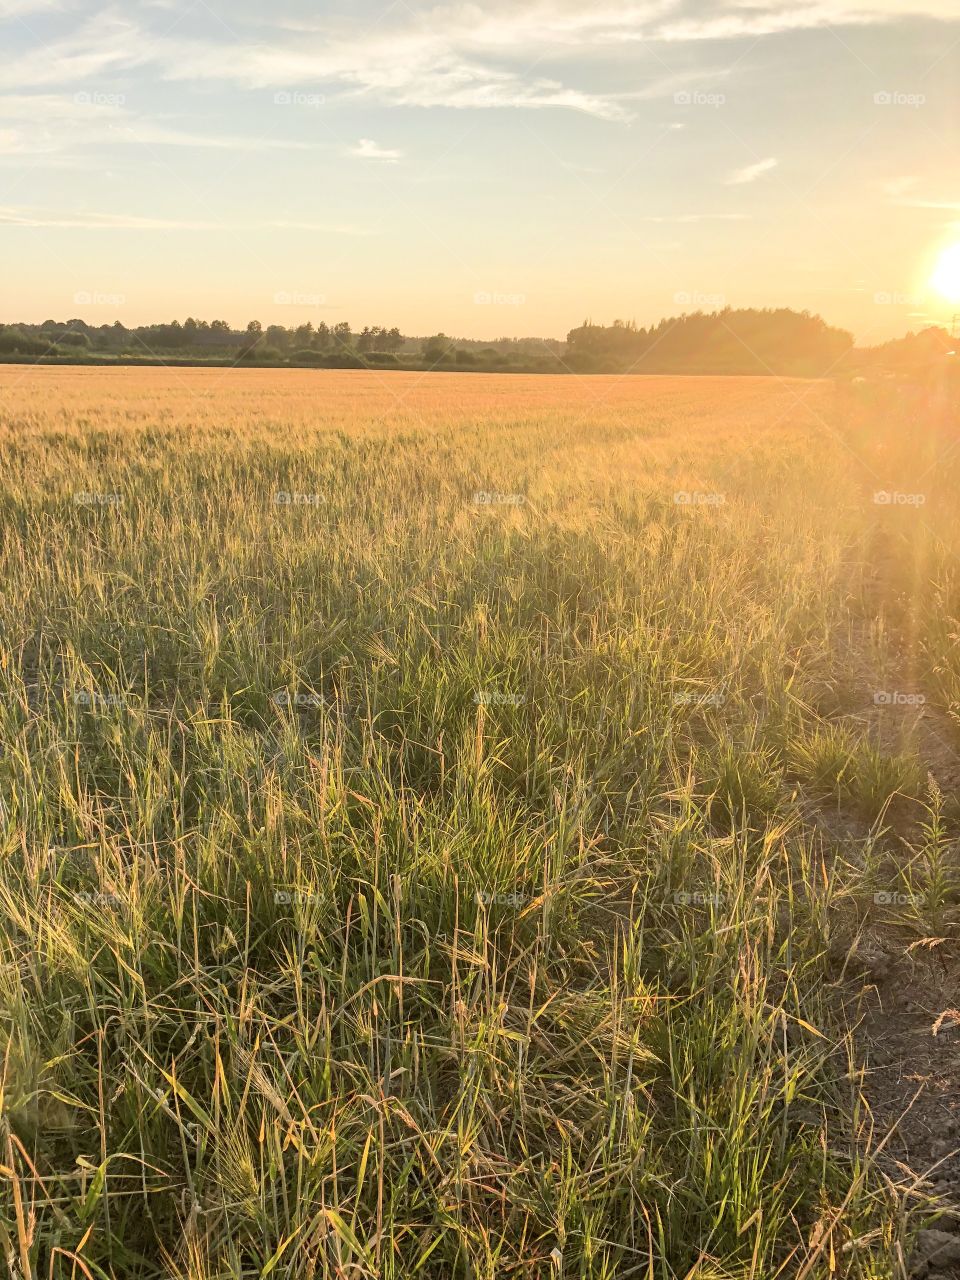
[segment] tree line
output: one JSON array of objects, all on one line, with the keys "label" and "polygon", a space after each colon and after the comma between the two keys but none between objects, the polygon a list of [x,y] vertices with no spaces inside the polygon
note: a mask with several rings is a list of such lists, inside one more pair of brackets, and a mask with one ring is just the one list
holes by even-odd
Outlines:
[{"label": "tree line", "polygon": [[166,358],[192,362],[322,365],[341,367],[384,366],[490,368],[555,368],[564,343],[550,339],[501,337],[490,342],[450,338],[442,332],[425,338],[404,336],[396,326],[372,325],[355,332],[349,322],[264,326],[254,319],[243,329],[234,329],[224,320],[205,321],[189,317],[185,320],[127,328],[120,321],[96,326],[77,318],[64,321],[46,320],[41,324],[17,323],[0,327],[0,358],[149,360]]},{"label": "tree line", "polygon": [[588,320],[568,333],[566,340],[503,337],[489,342],[451,338],[441,332],[426,338],[405,336],[396,326],[372,325],[355,332],[349,322],[266,326],[253,319],[244,329],[233,329],[225,320],[187,320],[128,328],[119,322],[94,326],[80,319],[0,326],[0,360],[138,361],[343,367],[458,368],[467,370],[596,373],[710,373],[815,376],[847,371],[864,364],[896,367],[942,356],[952,341],[943,329],[932,329],[866,350],[855,351],[853,334],[827,324],[819,315],[787,309],[724,308],[710,313],[696,312],[665,319],[647,329],[619,319],[606,326]]},{"label": "tree line", "polygon": [[853,334],[827,324],[819,315],[787,309],[723,309],[711,313],[695,312],[664,320],[650,328],[638,328],[633,322],[617,321],[606,327],[588,321],[568,334],[566,359],[573,368],[581,371],[773,374],[819,376],[838,366],[854,348]]}]

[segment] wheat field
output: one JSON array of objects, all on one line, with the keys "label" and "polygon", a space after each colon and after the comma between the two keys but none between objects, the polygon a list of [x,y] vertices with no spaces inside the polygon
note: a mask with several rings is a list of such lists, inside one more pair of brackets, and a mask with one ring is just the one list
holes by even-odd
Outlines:
[{"label": "wheat field", "polygon": [[[2,1068],[0,1243],[12,1278],[180,1278],[641,1278],[904,1277],[915,1233],[949,1208],[951,1187],[928,1176],[921,1131],[907,1151],[891,1128],[917,1087],[875,1068],[877,1012],[909,978],[928,1024],[949,1005],[958,930],[956,719],[960,693],[956,416],[943,389],[750,378],[561,377],[202,369],[53,369],[0,367],[0,1041]],[[950,1091],[913,1107],[932,1130]]]}]

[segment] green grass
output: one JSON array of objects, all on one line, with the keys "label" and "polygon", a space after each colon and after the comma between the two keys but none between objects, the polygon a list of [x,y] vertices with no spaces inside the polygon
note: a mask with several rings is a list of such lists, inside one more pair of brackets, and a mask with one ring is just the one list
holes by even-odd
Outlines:
[{"label": "green grass", "polygon": [[[952,832],[936,794],[926,807],[917,745],[875,733],[860,713],[892,644],[877,639],[876,618],[910,628],[909,659],[933,696],[959,678],[941,634],[957,612],[956,521],[945,507],[882,511],[869,501],[879,447],[898,449],[898,420],[827,386],[756,380],[552,380],[327,376],[42,370],[4,374],[0,467],[0,821],[1,1249],[17,1277],[383,1277],[819,1277],[892,1277],[912,1221],[877,1167],[858,1045],[843,1013],[851,975],[838,976],[830,946],[852,911],[867,911],[899,844],[888,817],[900,804],[917,874],[934,912],[950,894]],[[879,521],[895,521],[897,542],[878,599],[870,552]],[[475,506],[475,491],[525,495],[523,505]],[[676,491],[723,493],[723,505],[677,505]],[[852,825],[862,858],[830,833],[838,812]],[[898,489],[924,461],[902,447]],[[278,506],[277,491],[318,497]]]}]

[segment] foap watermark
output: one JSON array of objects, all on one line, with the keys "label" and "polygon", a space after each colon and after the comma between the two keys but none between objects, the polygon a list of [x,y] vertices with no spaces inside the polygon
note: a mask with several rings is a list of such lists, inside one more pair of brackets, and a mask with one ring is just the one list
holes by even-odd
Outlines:
[{"label": "foap watermark", "polygon": [[726,504],[726,498],[724,494],[712,492],[690,491],[676,491],[673,496],[674,504],[680,506],[720,506]]},{"label": "foap watermark", "polygon": [[517,892],[503,893],[494,893],[487,891],[479,890],[476,895],[478,904],[486,906],[493,905],[509,906],[516,909],[525,905],[529,900],[528,896]]},{"label": "foap watermark", "polygon": [[80,290],[73,295],[73,304],[81,306],[95,306],[118,307],[125,305],[126,301],[126,295],[119,293],[108,293],[96,291]]},{"label": "foap watermark", "polygon": [[109,92],[82,90],[74,94],[73,99],[75,105],[83,107],[117,108],[122,107],[126,104],[127,99],[125,94]]},{"label": "foap watermark", "polygon": [[873,96],[874,104],[880,106],[892,106],[916,108],[923,106],[927,100],[925,94],[888,90],[876,92]]},{"label": "foap watermark", "polygon": [[287,906],[292,905],[307,905],[311,903],[320,903],[321,899],[318,894],[293,890],[278,890],[274,892],[273,899],[275,905]]},{"label": "foap watermark", "polygon": [[325,105],[326,99],[323,94],[300,91],[281,91],[275,93],[273,97],[273,104],[279,106],[289,106],[313,108],[318,108]]},{"label": "foap watermark", "polygon": [[895,491],[876,491],[873,495],[873,501],[874,505],[895,506],[913,506],[917,507],[925,505],[927,496],[923,493],[910,493]]},{"label": "foap watermark", "polygon": [[897,891],[879,891],[874,893],[873,898],[874,904],[880,906],[919,907],[924,900],[922,895],[905,893]]},{"label": "foap watermark", "polygon": [[672,694],[672,702],[674,706],[717,707],[722,706],[726,699],[726,695],[722,690],[708,693],[701,693],[690,690],[683,690]]},{"label": "foap watermark", "polygon": [[112,506],[117,507],[122,505],[123,499],[121,493],[89,492],[78,492],[73,495],[74,504],[80,506]]},{"label": "foap watermark", "polygon": [[875,305],[918,308],[923,305],[922,300],[914,296],[894,291],[879,291],[874,294],[873,299]]},{"label": "foap watermark", "polygon": [[72,894],[73,901],[80,905],[101,907],[106,906],[119,906],[122,902],[121,895],[100,891],[79,891]]},{"label": "foap watermark", "polygon": [[681,90],[674,93],[674,104],[680,106],[703,106],[715,108],[722,106],[727,102],[725,94],[690,90]]},{"label": "foap watermark", "polygon": [[896,691],[879,690],[874,692],[873,699],[874,704],[878,706],[923,706],[927,702],[924,694],[912,694]]},{"label": "foap watermark", "polygon": [[474,693],[473,700],[476,705],[489,706],[499,706],[503,705],[516,707],[524,704],[527,700],[525,696],[521,694],[505,692],[498,690],[479,690]]},{"label": "foap watermark", "polygon": [[475,305],[488,305],[517,306],[525,304],[527,295],[520,293],[505,293],[481,290],[474,293],[473,300]]},{"label": "foap watermark", "polygon": [[696,291],[682,291],[675,292],[673,299],[675,305],[682,306],[691,306],[699,308],[710,308],[723,309],[726,305],[726,296],[721,293],[704,293]]},{"label": "foap watermark", "polygon": [[95,710],[114,708],[121,708],[127,706],[127,696],[123,694],[108,693],[104,694],[97,691],[78,690],[73,695],[73,702],[75,706],[86,709]]},{"label": "foap watermark", "polygon": [[474,505],[489,506],[522,506],[527,499],[523,493],[506,493],[483,491],[474,491],[472,500]]},{"label": "foap watermark", "polygon": [[273,505],[278,506],[320,506],[323,500],[323,495],[316,493],[310,493],[286,491],[277,491],[273,497]]},{"label": "foap watermark", "polygon": [[277,706],[291,706],[299,708],[320,708],[323,704],[323,699],[317,694],[302,692],[291,693],[286,690],[278,690],[271,695],[271,702]]},{"label": "foap watermark", "polygon": [[708,906],[719,907],[723,905],[725,899],[723,894],[700,891],[678,891],[668,896],[668,900],[677,906],[685,907],[696,906],[694,907]]},{"label": "foap watermark", "polygon": [[327,301],[327,295],[320,293],[307,293],[294,290],[290,291],[280,290],[273,295],[274,304],[282,306],[323,307]]}]

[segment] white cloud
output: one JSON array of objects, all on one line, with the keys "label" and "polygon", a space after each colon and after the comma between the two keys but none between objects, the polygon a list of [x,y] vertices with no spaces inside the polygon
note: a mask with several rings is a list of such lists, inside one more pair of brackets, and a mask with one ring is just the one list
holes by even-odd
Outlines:
[{"label": "white cloud", "polygon": [[690,224],[708,221],[742,221],[748,219],[748,215],[740,213],[697,213],[691,214],[657,215],[646,216],[643,221],[654,223],[667,223]]},{"label": "white cloud", "polygon": [[[77,118],[79,114],[76,95],[60,94],[0,94],[0,119],[45,122],[61,122],[69,118]],[[92,102],[84,106],[83,116],[89,119],[91,115],[103,116],[120,114],[120,103]]]},{"label": "white cloud", "polygon": [[370,139],[360,139],[357,145],[350,149],[349,154],[357,157],[395,163],[403,157],[403,151],[380,147],[376,142]]},{"label": "white cloud", "polygon": [[100,14],[59,39],[36,40],[34,46],[13,56],[8,54],[0,64],[0,88],[33,88],[53,85],[60,89],[70,86],[83,87],[86,81],[134,69],[150,62],[149,36],[128,19],[108,14]]},{"label": "white cloud", "polygon": [[[495,0],[482,4],[457,1],[433,6],[413,1],[386,10],[371,20],[285,17],[283,0],[271,17],[230,9],[229,23],[234,39],[213,40],[190,35],[186,18],[168,35],[161,31],[134,42],[138,56],[147,48],[165,79],[230,82],[248,88],[305,88],[319,93],[337,85],[348,95],[415,107],[568,109],[613,121],[629,120],[628,99],[667,96],[670,89],[648,70],[639,89],[623,94],[568,83],[570,64],[587,51],[607,58],[622,43],[721,40],[835,25],[874,22],[924,13],[956,18],[956,0],[815,0],[799,9],[793,0],[766,0],[750,5],[734,0],[658,0],[607,0],[590,9],[576,0]],[[564,64],[565,80],[535,69],[552,55],[553,67]]]},{"label": "white cloud", "polygon": [[58,0],[0,0],[0,20],[12,18],[19,18],[25,15],[47,10],[58,9],[62,7]]},{"label": "white cloud", "polygon": [[730,174],[725,181],[727,185],[742,185],[752,183],[760,177],[776,168],[779,160],[771,157],[741,168]]},{"label": "white cloud", "polygon": [[109,134],[114,140],[128,142],[133,145],[191,147],[247,151],[260,150],[314,150],[316,144],[268,137],[260,138],[255,136],[220,134],[201,135],[166,127],[162,124],[134,119],[128,124],[112,126]]},{"label": "white cloud", "polygon": [[920,181],[918,177],[914,176],[902,176],[891,180],[884,184],[883,189],[886,195],[894,198],[901,197],[905,195],[916,188]]},{"label": "white cloud", "polygon": [[362,227],[279,220],[239,223],[203,220],[181,220],[121,213],[107,213],[95,211],[55,211],[26,207],[0,206],[0,224],[28,228],[50,228],[94,230],[234,231],[281,230],[298,230],[336,234],[366,236],[374,233]]},{"label": "white cloud", "polygon": [[37,228],[88,229],[181,230],[223,230],[221,226],[214,222],[186,221],[131,215],[80,211],[74,212],[58,212],[9,207],[0,207],[0,224]]},{"label": "white cloud", "polygon": [[[692,0],[613,0],[587,7],[579,0],[488,0],[483,4],[458,2],[435,5],[411,0],[402,6],[405,15],[423,23],[423,31],[449,46],[467,50],[522,52],[548,47],[577,49],[586,44],[600,46],[635,40],[688,40],[737,38],[827,26],[859,25],[913,17],[930,17],[956,21],[958,15],[955,0],[809,0],[801,6],[790,0]],[[276,19],[277,26],[302,33],[330,32],[328,19],[285,18],[282,14]]]},{"label": "white cloud", "polygon": [[[124,95],[86,92],[78,94],[0,94],[0,154],[43,155],[68,152],[75,153],[104,144],[163,147],[168,146],[236,150],[313,150],[315,143],[248,135],[198,134],[180,129],[162,119],[146,119],[126,110]],[[17,124],[17,129],[4,128],[9,123]]]},{"label": "white cloud", "polygon": [[950,211],[960,211],[960,201],[938,200],[906,199],[902,199],[895,202],[906,207],[921,209],[941,210]]},{"label": "white cloud", "polygon": [[829,27],[876,24],[903,18],[929,17],[955,22],[958,16],[955,0],[821,0],[801,5],[775,0],[767,3],[748,4],[733,0],[706,4],[700,12],[697,5],[672,4],[674,12],[663,21],[642,26],[625,20],[610,28],[607,38],[625,40],[639,39],[672,42],[742,39]]},{"label": "white cloud", "polygon": [[[172,80],[232,82],[246,88],[326,90],[327,85],[339,85],[347,97],[361,96],[399,106],[488,109],[499,108],[565,108],[613,120],[627,119],[629,114],[615,96],[567,86],[562,81],[508,68],[480,51],[463,31],[422,28],[409,23],[390,32],[367,32],[358,37],[316,39],[301,35],[294,46],[274,37],[274,42],[206,44],[187,40],[152,40],[163,76]],[[510,57],[537,60],[537,51],[522,41],[509,49]]]},{"label": "white cloud", "polygon": [[[275,90],[302,89],[322,95],[422,108],[572,110],[613,122],[631,119],[630,100],[670,96],[660,65],[644,70],[640,86],[624,94],[582,82],[584,54],[608,60],[624,43],[719,41],[821,27],[878,22],[925,15],[957,20],[957,0],[814,0],[800,7],[792,0],[602,0],[590,9],[579,0],[449,0],[439,4],[416,0],[372,12],[361,3],[351,18],[329,14],[304,19],[290,0],[279,0],[267,14],[250,0],[239,0],[228,9],[218,0],[184,11],[159,0],[133,0],[123,9],[110,7],[0,63],[0,87],[83,87],[148,67],[160,80]],[[59,0],[0,0],[0,15],[57,4]],[[211,32],[211,13],[223,27]],[[686,66],[672,76],[687,79]],[[550,58],[550,75],[539,69]],[[170,12],[181,15],[171,26]]]}]

